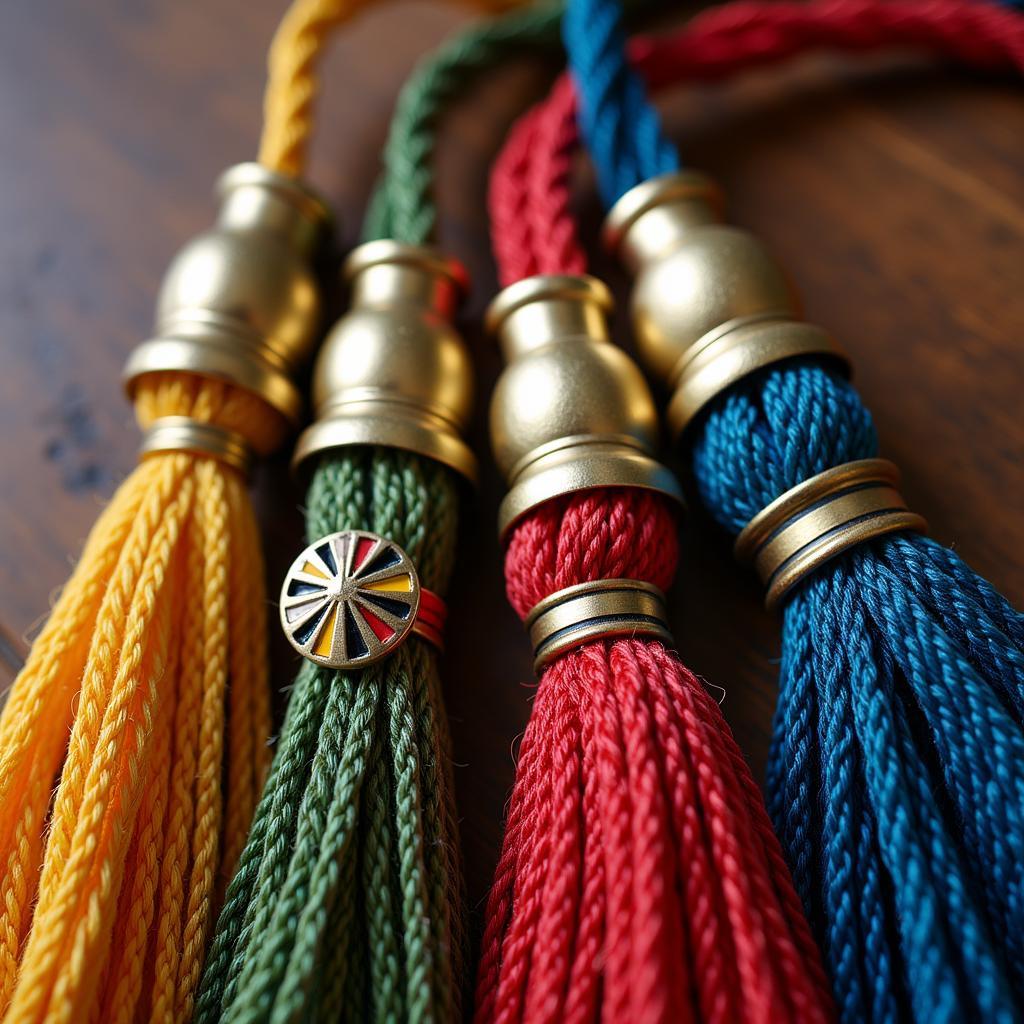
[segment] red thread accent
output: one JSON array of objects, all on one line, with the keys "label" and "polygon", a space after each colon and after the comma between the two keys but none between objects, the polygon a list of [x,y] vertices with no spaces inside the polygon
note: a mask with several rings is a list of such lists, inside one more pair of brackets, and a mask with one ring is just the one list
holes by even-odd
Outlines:
[{"label": "red thread accent", "polygon": [[417,615],[418,619],[439,630],[443,630],[447,617],[447,606],[443,599],[433,592],[421,587],[419,607]]},{"label": "red thread accent", "polygon": [[[827,0],[815,3],[774,2],[765,4],[743,0],[707,10],[693,18],[683,30],[666,38],[633,40],[630,54],[653,89],[686,80],[714,80],[785,59],[812,49],[831,49],[854,53],[904,45],[979,69],[1024,68],[1024,15],[981,0]],[[581,273],[587,265],[569,202],[572,158],[578,145],[575,121],[575,96],[570,79],[563,75],[545,101],[523,115],[514,126],[492,171],[489,196],[493,247],[502,285],[539,273]]]}]

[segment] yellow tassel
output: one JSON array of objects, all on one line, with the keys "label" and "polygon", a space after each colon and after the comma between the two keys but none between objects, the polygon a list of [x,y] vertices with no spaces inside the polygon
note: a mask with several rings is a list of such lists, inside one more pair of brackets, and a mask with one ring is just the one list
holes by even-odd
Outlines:
[{"label": "yellow tassel", "polygon": [[[241,476],[214,460],[174,452],[145,460],[123,484],[99,520],[83,555],[17,680],[0,722],[0,855],[4,868],[0,906],[0,1000],[6,1022],[133,1020],[143,1005],[150,1020],[187,1020],[222,879],[230,874],[267,767],[270,722],[265,665],[265,598],[256,525]],[[222,384],[176,374],[154,375],[141,385],[136,404],[142,426],[161,416],[184,415],[243,434],[259,453],[279,445],[286,425],[258,399]],[[40,847],[53,781],[60,772],[44,855]],[[224,771],[231,782],[225,814],[222,779]],[[152,992],[145,992],[146,969],[151,970]]]}]

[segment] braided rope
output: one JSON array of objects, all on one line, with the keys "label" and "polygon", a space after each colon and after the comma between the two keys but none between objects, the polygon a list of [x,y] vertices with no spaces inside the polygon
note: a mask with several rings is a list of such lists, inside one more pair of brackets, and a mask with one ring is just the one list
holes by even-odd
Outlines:
[{"label": "braided rope", "polygon": [[[329,37],[341,25],[374,4],[375,0],[295,0],[286,12],[275,33],[268,53],[268,79],[264,94],[263,125],[258,158],[263,165],[286,175],[299,177],[306,166],[308,148],[314,125],[313,111],[318,91],[316,67]],[[472,4],[484,10],[499,12],[515,6],[519,0],[471,0]]]},{"label": "braided rope", "polygon": [[[685,28],[665,38],[634,38],[630,44],[630,56],[653,89],[684,81],[717,80],[819,48],[858,53],[906,45],[980,70],[1024,67],[1024,27],[1018,14],[992,4],[970,0],[830,0],[813,4],[784,2],[767,4],[738,0],[695,15]],[[579,143],[576,115],[576,93],[570,78],[561,78],[544,101],[517,121],[492,171],[489,194],[495,256],[502,282],[508,284],[520,277],[518,266],[534,266],[533,273],[555,273],[562,264],[578,268],[586,263],[570,201],[571,158]],[[539,170],[546,165],[557,173],[544,174]],[[542,125],[547,140],[535,134]],[[512,245],[513,236],[520,240],[522,248]]]},{"label": "braided rope", "polygon": [[383,152],[383,169],[364,223],[364,240],[387,237],[423,245],[432,239],[437,217],[433,196],[435,168],[432,158],[436,140],[437,123],[442,111],[477,75],[524,48],[558,48],[562,4],[542,4],[501,18],[486,21],[455,37],[417,65],[401,90]]},{"label": "braided rope", "polygon": [[676,149],[663,134],[657,112],[647,99],[644,83],[630,65],[627,54],[622,5],[607,0],[575,0],[567,5],[563,33],[571,73],[576,81],[583,84],[578,114],[580,129],[597,170],[599,188],[606,203],[610,205],[622,194],[646,179],[678,169],[679,159]]}]

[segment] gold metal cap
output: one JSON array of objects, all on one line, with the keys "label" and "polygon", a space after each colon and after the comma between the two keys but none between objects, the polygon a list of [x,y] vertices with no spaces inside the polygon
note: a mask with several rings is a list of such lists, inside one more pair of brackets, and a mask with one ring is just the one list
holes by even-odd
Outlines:
[{"label": "gold metal cap", "polygon": [[606,318],[613,302],[607,288],[595,278],[545,274],[515,283],[497,296],[487,314],[486,325],[498,338],[508,363],[494,390],[490,417],[492,449],[510,488],[499,510],[499,530],[502,536],[529,510],[560,495],[595,488],[625,486],[655,490],[680,503],[683,499],[677,480],[653,455],[658,439],[657,413],[645,380],[633,362],[609,341]]},{"label": "gold metal cap", "polygon": [[227,170],[218,183],[221,205],[216,227],[191,241],[175,258],[165,277],[158,302],[155,336],[132,351],[124,371],[125,388],[131,397],[140,377],[155,372],[178,371],[224,380],[261,397],[288,420],[297,424],[303,403],[292,377],[313,351],[319,326],[320,296],[312,265],[318,248],[328,232],[332,220],[326,203],[304,184],[249,162]]},{"label": "gold metal cap", "polygon": [[449,321],[469,283],[464,268],[433,249],[384,240],[367,243],[352,252],[343,270],[352,287],[351,309],[331,329],[315,364],[313,390],[316,421],[301,434],[293,461],[296,465],[324,450],[356,445],[379,445],[418,453],[450,467],[472,482],[477,476],[477,460],[462,437],[473,408],[473,372],[466,346]]},{"label": "gold metal cap", "polygon": [[897,488],[900,476],[897,466],[885,459],[868,459],[847,463],[823,472],[784,493],[752,519],[736,539],[734,551],[738,560],[753,563],[763,583],[767,586],[766,607],[774,608],[789,590],[823,564],[856,545],[896,531],[927,532],[927,524],[923,517],[909,511]]},{"label": "gold metal cap", "polygon": [[[724,214],[725,198],[722,189],[709,177],[697,171],[681,171],[655,177],[639,184],[620,197],[608,212],[602,230],[602,241],[609,252],[621,256],[631,269],[676,248],[685,233],[698,227],[720,222]],[[646,222],[642,232],[634,233],[632,229],[642,217]]]},{"label": "gold metal cap", "polygon": [[766,248],[751,233],[720,223],[722,200],[718,188],[705,176],[686,171],[644,182],[622,197],[606,218],[605,240],[636,274],[630,309],[641,362],[673,391],[668,420],[674,437],[678,438],[717,395],[759,369],[799,356],[819,356],[846,370],[849,363],[838,344],[823,330],[798,322],[799,302],[791,283]]},{"label": "gold metal cap", "polygon": [[651,637],[671,646],[673,640],[667,621],[667,612],[664,594],[652,584],[632,579],[606,579],[575,585],[556,592],[537,604],[528,615],[525,621],[535,653],[534,667],[537,672],[560,655],[594,640],[629,637]]}]

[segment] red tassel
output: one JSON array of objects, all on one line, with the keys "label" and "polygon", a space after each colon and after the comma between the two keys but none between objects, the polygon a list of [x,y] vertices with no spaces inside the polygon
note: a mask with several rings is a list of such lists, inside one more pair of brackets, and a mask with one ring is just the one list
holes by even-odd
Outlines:
[{"label": "red tassel", "polygon": [[[658,643],[645,640],[596,641],[555,661],[543,674],[521,749],[502,854],[488,907],[478,991],[477,1021],[636,1021],[824,1021],[832,1017],[830,995],[815,947],[757,788],[716,704],[696,677]],[[646,491],[596,491],[549,503],[515,529],[506,559],[507,593],[520,616],[555,590],[593,579],[627,577],[669,587],[677,559],[676,524],[665,500]]]}]

